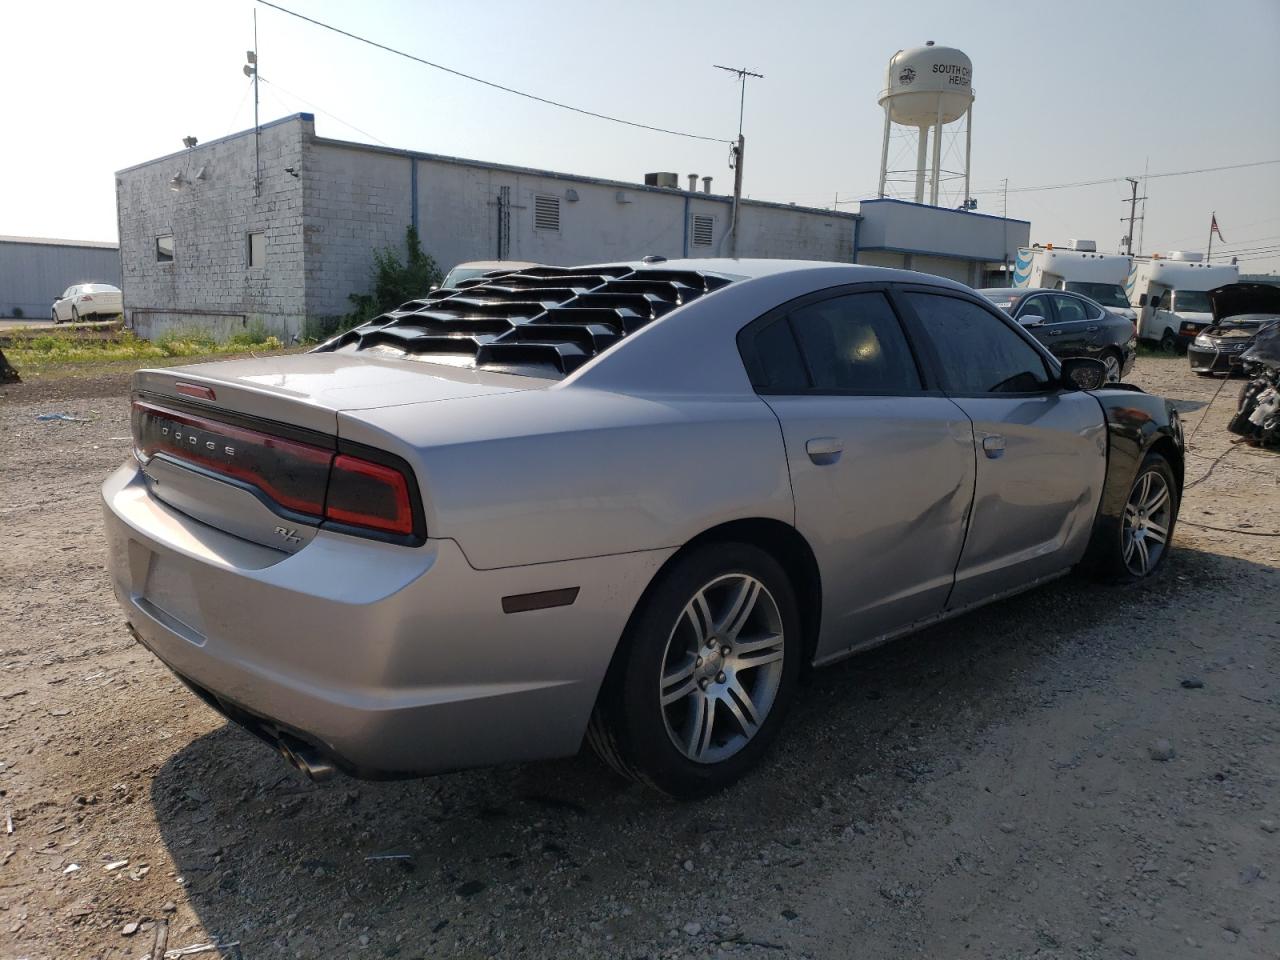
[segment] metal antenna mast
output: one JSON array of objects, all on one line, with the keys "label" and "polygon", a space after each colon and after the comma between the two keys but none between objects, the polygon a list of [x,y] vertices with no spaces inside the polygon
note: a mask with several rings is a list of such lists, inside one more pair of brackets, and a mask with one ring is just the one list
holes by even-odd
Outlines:
[{"label": "metal antenna mast", "polygon": [[763,79],[765,75],[743,68],[735,68],[719,65],[712,65],[716,68],[735,74],[738,78],[741,86],[739,124],[737,143],[731,148],[730,163],[735,172],[734,179],[734,193],[730,227],[728,233],[731,257],[737,257],[737,234],[738,214],[741,197],[745,143],[742,131],[745,102],[745,85],[748,77]]},{"label": "metal antenna mast", "polygon": [[255,197],[260,195],[261,181],[260,150],[259,97],[259,75],[257,50],[258,46],[256,8],[253,12],[254,36],[254,44],[253,49],[246,52],[246,63],[243,67],[243,73],[252,80],[254,97],[255,168],[254,185]]}]

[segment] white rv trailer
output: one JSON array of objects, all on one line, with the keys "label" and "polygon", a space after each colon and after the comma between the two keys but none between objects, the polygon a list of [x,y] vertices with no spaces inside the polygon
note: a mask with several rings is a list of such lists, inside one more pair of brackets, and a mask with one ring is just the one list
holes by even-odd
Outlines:
[{"label": "white rv trailer", "polygon": [[1207,292],[1219,286],[1238,282],[1239,270],[1235,264],[1206,264],[1201,253],[1173,251],[1166,256],[1154,255],[1149,258],[1136,258],[1127,286],[1129,298],[1138,315],[1137,328],[1139,339],[1159,343],[1167,352],[1181,352],[1200,331],[1212,323],[1212,314]]},{"label": "white rv trailer", "polygon": [[1063,289],[1090,297],[1112,312],[1133,320],[1137,319],[1124,288],[1132,268],[1132,257],[1120,254],[1098,254],[1095,241],[1072,239],[1065,248],[1049,244],[1019,249],[1013,277],[1013,287]]}]

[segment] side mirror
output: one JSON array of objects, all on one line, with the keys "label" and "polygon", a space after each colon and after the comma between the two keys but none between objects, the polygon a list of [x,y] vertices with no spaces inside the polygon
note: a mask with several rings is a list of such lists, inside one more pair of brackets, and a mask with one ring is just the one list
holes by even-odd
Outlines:
[{"label": "side mirror", "polygon": [[1035,315],[1030,315],[1020,319],[1019,322],[1026,328],[1037,328],[1045,325],[1046,320],[1043,316]]},{"label": "side mirror", "polygon": [[1061,385],[1068,390],[1096,390],[1105,386],[1107,375],[1106,366],[1099,360],[1083,357],[1074,357],[1061,360]]}]

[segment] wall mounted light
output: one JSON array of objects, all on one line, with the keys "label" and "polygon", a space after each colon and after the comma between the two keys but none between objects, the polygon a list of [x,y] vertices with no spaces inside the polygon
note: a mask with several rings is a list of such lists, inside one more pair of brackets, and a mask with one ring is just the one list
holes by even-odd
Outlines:
[{"label": "wall mounted light", "polygon": [[169,188],[173,191],[177,192],[183,189],[188,183],[180,170],[169,180]]}]

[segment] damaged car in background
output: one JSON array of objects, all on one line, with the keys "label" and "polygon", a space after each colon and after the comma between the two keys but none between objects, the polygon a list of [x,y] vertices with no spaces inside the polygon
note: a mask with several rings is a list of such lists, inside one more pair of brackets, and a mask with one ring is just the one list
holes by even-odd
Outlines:
[{"label": "damaged car in background", "polygon": [[1108,386],[1098,359],[1057,359],[1025,329],[965,286],[936,277],[873,267],[795,261],[663,259],[576,267],[538,267],[477,277],[412,301],[305,354],[139,371],[132,385],[133,454],[103,485],[110,577],[134,635],[203,699],[314,776],[400,777],[573,754],[587,741],[617,771],[672,797],[699,797],[730,784],[760,762],[797,695],[800,671],[832,662],[1084,567],[1104,579],[1134,584],[1157,574],[1168,557],[1183,485],[1183,433],[1172,405],[1129,385]]},{"label": "damaged car in background", "polygon": [[1253,344],[1258,334],[1265,326],[1280,320],[1280,287],[1259,283],[1236,283],[1218,287],[1207,293],[1212,313],[1212,324],[1197,334],[1187,351],[1191,370],[1201,376],[1223,373],[1230,374],[1241,371],[1244,354]]}]

